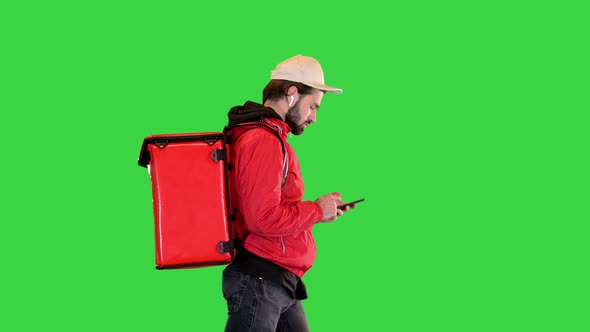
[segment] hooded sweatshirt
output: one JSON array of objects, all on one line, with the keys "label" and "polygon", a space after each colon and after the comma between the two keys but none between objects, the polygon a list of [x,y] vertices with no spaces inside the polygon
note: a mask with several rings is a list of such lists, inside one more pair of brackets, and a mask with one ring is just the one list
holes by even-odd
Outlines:
[{"label": "hooded sweatshirt", "polygon": [[[316,247],[311,228],[323,217],[321,206],[311,201],[303,201],[304,185],[298,160],[294,151],[287,141],[287,135],[292,130],[273,109],[254,102],[248,101],[242,106],[233,107],[228,114],[228,134],[231,143],[230,156],[231,169],[230,174],[230,189],[231,202],[236,218],[234,222],[237,236],[246,250],[301,277],[312,267],[316,255]],[[283,186],[284,159],[283,146],[277,135],[269,129],[261,127],[233,127],[237,124],[252,121],[262,121],[275,128],[285,143],[284,149],[287,154],[288,170],[286,181]]]}]

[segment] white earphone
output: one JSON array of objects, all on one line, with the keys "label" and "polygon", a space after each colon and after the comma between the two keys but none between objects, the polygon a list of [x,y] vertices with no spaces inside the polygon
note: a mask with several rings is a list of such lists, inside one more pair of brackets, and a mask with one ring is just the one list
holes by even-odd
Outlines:
[{"label": "white earphone", "polygon": [[292,104],[294,99],[294,97],[292,94],[290,97],[289,108]]}]

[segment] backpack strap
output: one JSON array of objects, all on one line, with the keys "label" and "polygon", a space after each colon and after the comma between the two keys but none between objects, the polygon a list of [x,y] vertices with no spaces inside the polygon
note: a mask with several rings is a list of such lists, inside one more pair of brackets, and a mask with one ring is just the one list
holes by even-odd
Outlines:
[{"label": "backpack strap", "polygon": [[[283,173],[281,187],[283,187],[286,183],[288,171],[288,154],[286,148],[286,143],[281,135],[282,129],[278,126],[270,124],[268,120],[262,118],[258,121],[241,123],[232,126],[231,129],[226,126],[223,131],[223,138],[225,143],[229,143],[229,138],[233,129],[240,127],[261,127],[265,128],[276,135],[281,143],[283,154]],[[241,240],[234,236],[231,225],[235,216],[231,212],[230,214],[229,231],[233,239],[228,244],[227,250],[232,253],[232,261],[235,259],[234,250],[240,251],[239,250],[243,249],[243,243],[249,234],[249,229]],[[227,191],[229,194],[229,189]]]},{"label": "backpack strap", "polygon": [[223,134],[227,137],[231,135],[231,131],[235,128],[242,127],[262,127],[267,129],[272,132],[278,137],[282,147],[283,155],[283,173],[282,182],[281,186],[283,187],[286,183],[288,171],[288,154],[286,150],[286,144],[281,134],[283,129],[278,126],[273,125],[266,119],[263,118],[258,121],[252,122],[247,122],[234,125],[230,129],[226,126],[223,131]]}]

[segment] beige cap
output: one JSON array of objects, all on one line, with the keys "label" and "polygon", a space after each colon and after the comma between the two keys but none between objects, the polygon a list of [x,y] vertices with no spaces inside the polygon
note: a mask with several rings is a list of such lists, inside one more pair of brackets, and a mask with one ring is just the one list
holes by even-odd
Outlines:
[{"label": "beige cap", "polygon": [[337,93],[342,93],[342,89],[328,86],[324,84],[324,75],[320,63],[313,58],[299,54],[288,59],[278,64],[271,74],[271,79],[279,79],[302,83],[309,86],[323,91]]}]

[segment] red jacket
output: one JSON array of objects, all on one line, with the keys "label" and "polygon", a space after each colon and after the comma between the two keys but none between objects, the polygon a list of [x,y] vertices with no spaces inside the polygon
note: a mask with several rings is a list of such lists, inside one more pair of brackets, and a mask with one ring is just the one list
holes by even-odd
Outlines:
[{"label": "red jacket", "polygon": [[283,267],[301,277],[313,265],[316,254],[316,247],[312,232],[313,225],[321,219],[323,214],[320,206],[312,201],[302,201],[304,186],[299,163],[294,151],[287,142],[287,134],[292,130],[285,122],[276,118],[264,118],[267,123],[278,128],[285,142],[285,149],[288,155],[288,170],[286,182],[282,187],[284,158],[282,145],[276,134],[265,128],[238,128],[232,129],[230,159],[231,165],[230,178],[232,207],[236,212],[235,228],[240,239],[249,231],[243,244],[246,249],[259,256]]}]

